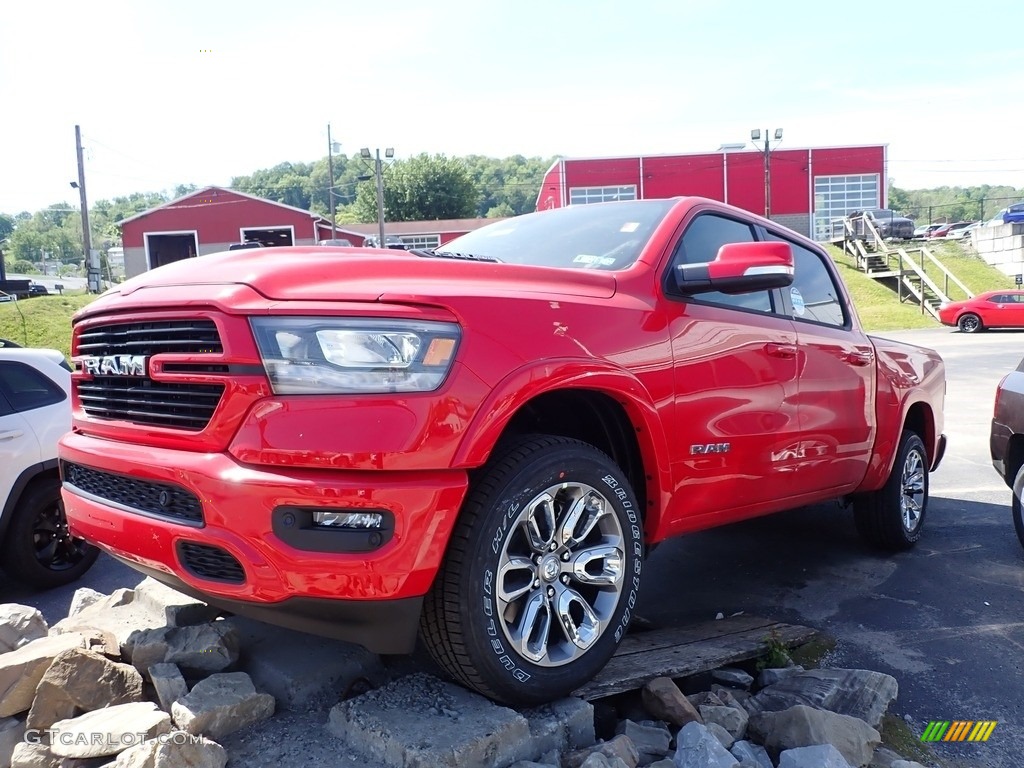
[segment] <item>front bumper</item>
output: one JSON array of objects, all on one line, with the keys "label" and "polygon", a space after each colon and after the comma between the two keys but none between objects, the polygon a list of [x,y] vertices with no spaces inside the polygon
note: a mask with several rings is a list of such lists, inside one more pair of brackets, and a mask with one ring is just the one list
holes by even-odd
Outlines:
[{"label": "front bumper", "polygon": [[[131,566],[167,584],[223,608],[274,623],[356,642],[378,653],[408,652],[414,645],[420,604],[438,569],[467,486],[467,473],[457,470],[401,472],[281,469],[243,465],[227,454],[190,452],[119,443],[71,432],[60,441],[62,466],[84,467],[117,483],[91,486],[89,493],[65,478],[63,494],[70,529]],[[325,542],[325,550],[292,547],[274,532],[272,517],[282,508],[377,511],[389,514],[394,530],[375,547],[343,552]],[[169,519],[157,512],[133,507],[135,497],[123,491],[175,488],[197,497],[202,516],[194,520]],[[195,551],[213,554],[213,560],[190,559]],[[314,532],[328,541],[335,531]],[[229,569],[215,570],[225,562]]]}]

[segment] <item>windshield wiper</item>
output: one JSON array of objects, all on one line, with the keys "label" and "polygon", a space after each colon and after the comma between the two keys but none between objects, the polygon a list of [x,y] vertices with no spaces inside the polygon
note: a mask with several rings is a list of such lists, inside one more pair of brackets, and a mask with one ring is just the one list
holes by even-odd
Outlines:
[{"label": "windshield wiper", "polygon": [[497,263],[501,263],[500,259],[483,255],[448,251],[433,249],[414,249],[410,251],[421,257],[436,258],[443,258],[474,261]]}]

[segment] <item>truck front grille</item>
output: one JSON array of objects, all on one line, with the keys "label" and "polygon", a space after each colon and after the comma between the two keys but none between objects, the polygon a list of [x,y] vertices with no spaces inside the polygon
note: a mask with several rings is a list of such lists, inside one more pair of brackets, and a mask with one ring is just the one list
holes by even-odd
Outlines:
[{"label": "truck front grille", "polygon": [[[102,373],[75,382],[82,409],[92,418],[121,420],[133,423],[177,429],[202,431],[208,424],[224,392],[224,385],[201,383],[154,381],[146,376],[122,375]],[[87,328],[79,333],[76,353],[80,357],[109,358],[124,355],[147,358],[159,354],[222,354],[223,348],[216,324],[208,318],[103,324]],[[170,364],[165,370],[186,373],[227,373],[227,367],[218,363]]]},{"label": "truck front grille", "polygon": [[170,484],[155,483],[87,467],[69,462],[62,462],[62,476],[65,483],[82,492],[103,501],[111,502],[123,508],[176,522],[202,525],[204,521],[201,502],[194,494],[182,487]]},{"label": "truck front grille", "polygon": [[235,557],[225,550],[219,547],[188,542],[180,542],[178,546],[179,557],[184,567],[196,576],[210,580],[240,584],[245,582],[245,573],[243,567]]}]

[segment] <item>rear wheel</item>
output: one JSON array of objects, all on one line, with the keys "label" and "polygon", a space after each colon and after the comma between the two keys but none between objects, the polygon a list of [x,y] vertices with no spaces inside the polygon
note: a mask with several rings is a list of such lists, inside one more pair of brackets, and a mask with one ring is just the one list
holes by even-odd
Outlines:
[{"label": "rear wheel", "polygon": [[12,519],[5,535],[2,550],[4,571],[13,579],[37,588],[49,588],[64,585],[77,580],[92,566],[98,555],[98,550],[81,539],[74,538],[69,533],[60,492],[60,481],[47,479],[29,486],[15,505]]},{"label": "rear wheel", "polygon": [[607,662],[627,629],[639,590],[643,548],[639,504],[622,471],[609,457],[586,443],[557,436],[530,436],[517,439],[498,451],[476,477],[452,535],[445,561],[425,602],[421,629],[425,643],[434,660],[454,679],[495,700],[514,705],[534,705],[565,696],[592,678]]},{"label": "rear wheel", "polygon": [[957,324],[960,331],[964,333],[974,333],[982,330],[983,328],[981,321],[978,315],[972,313],[968,313],[961,316],[958,320]]},{"label": "rear wheel", "polygon": [[[1014,525],[1017,536],[1023,548],[1024,546],[1024,511],[1022,511],[1022,503],[1018,494],[1015,490],[1012,495],[1011,507]],[[1024,465],[1018,472],[1013,486],[1015,489],[1024,486]]]},{"label": "rear wheel", "polygon": [[896,458],[889,478],[881,489],[857,497],[854,502],[854,515],[857,528],[862,537],[873,546],[892,551],[899,551],[911,548],[920,538],[926,514],[929,484],[927,456],[922,439],[915,433],[905,430],[901,436]]}]

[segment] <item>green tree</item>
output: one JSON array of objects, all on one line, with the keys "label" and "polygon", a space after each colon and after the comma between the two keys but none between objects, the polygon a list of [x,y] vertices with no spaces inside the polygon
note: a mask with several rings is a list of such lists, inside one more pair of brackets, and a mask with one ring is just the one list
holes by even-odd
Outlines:
[{"label": "green tree", "polygon": [[[432,156],[424,154],[394,163],[384,171],[384,198],[385,218],[390,221],[410,221],[466,218],[476,215],[478,192],[465,165],[460,159],[437,155]],[[372,179],[359,186],[354,208],[360,221],[369,222],[377,219],[376,188]]]},{"label": "green tree", "polygon": [[17,274],[35,274],[39,272],[32,262],[20,259],[14,261],[11,266],[11,271]]},{"label": "green tree", "polygon": [[500,159],[474,155],[463,158],[466,166],[480,193],[477,216],[517,215],[534,211],[539,191],[544,175],[555,159],[535,157],[529,158],[519,155]]},{"label": "green tree", "polygon": [[0,214],[0,241],[5,240],[14,231],[14,219],[11,217],[4,214]]},{"label": "green tree", "polygon": [[307,210],[310,208],[312,190],[310,176],[313,168],[313,164],[284,162],[268,169],[261,169],[248,176],[232,177],[231,188],[242,192]]}]

